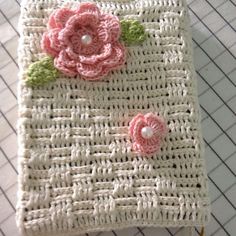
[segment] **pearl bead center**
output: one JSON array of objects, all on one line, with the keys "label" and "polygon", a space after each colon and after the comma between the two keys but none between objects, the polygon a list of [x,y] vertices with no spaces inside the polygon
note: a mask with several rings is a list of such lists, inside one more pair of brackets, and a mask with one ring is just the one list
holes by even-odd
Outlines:
[{"label": "pearl bead center", "polygon": [[83,35],[81,38],[81,40],[82,44],[87,45],[89,45],[92,41],[92,37],[90,35],[86,34],[87,35]]},{"label": "pearl bead center", "polygon": [[146,126],[147,127],[143,127],[141,131],[141,134],[144,139],[147,139],[152,137],[154,132],[153,131],[152,127]]}]

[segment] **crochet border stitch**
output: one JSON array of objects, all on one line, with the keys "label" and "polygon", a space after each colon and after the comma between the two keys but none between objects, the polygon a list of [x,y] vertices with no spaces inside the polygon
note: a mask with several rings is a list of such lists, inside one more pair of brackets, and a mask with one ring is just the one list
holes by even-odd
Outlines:
[{"label": "crochet border stitch", "polygon": [[[128,47],[127,66],[111,73],[106,79],[93,83],[83,80],[71,80],[62,75],[54,82],[41,87],[30,88],[26,86],[25,78],[27,69],[31,63],[44,57],[41,51],[40,44],[50,14],[56,9],[64,7],[74,8],[80,2],[76,0],[66,1],[52,0],[23,0],[20,24],[21,38],[19,48],[20,79],[19,86],[19,122],[18,129],[19,149],[18,153],[19,163],[19,186],[16,218],[18,226],[23,235],[33,236],[76,235],[88,232],[123,228],[133,226],[201,226],[206,224],[210,217],[210,204],[205,166],[203,145],[200,127],[200,119],[192,57],[191,40],[188,30],[186,11],[186,4],[184,0],[100,0],[95,2],[102,11],[127,19],[136,19],[144,25],[148,35],[142,45]],[[151,112],[157,114],[165,120],[169,132],[163,141],[159,151],[146,158],[132,151],[132,142],[129,132],[129,124],[138,113],[146,114]]]}]

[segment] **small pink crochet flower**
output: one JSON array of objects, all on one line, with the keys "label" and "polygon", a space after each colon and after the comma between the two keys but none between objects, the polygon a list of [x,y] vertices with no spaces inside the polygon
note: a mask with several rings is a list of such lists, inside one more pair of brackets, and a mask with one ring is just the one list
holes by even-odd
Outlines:
[{"label": "small pink crochet flower", "polygon": [[134,117],[130,123],[129,130],[131,138],[133,141],[133,148],[134,150],[143,154],[151,154],[156,152],[159,151],[161,144],[162,139],[166,136],[167,132],[167,127],[163,119],[160,117],[152,113],[147,113],[146,115],[140,114]]},{"label": "small pink crochet flower", "polygon": [[121,29],[119,19],[115,16],[107,14],[101,13],[96,5],[92,3],[81,3],[77,10],[72,10],[64,8],[54,11],[49,19],[48,26],[48,31],[44,33],[42,41],[42,49],[53,57],[54,57],[54,64],[57,69],[69,76],[81,75],[82,78],[90,80],[97,80],[108,74],[108,72],[119,67],[125,63],[125,47],[118,41],[121,33]]}]

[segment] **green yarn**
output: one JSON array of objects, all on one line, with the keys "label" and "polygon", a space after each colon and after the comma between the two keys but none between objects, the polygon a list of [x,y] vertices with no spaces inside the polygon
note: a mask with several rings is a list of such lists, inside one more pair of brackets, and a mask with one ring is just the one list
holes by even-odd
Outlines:
[{"label": "green yarn", "polygon": [[27,85],[32,86],[38,86],[43,85],[49,82],[56,80],[59,74],[58,70],[54,67],[53,60],[53,58],[49,57],[45,57],[39,61],[32,63],[29,67],[27,73],[27,82],[26,80]]},{"label": "green yarn", "polygon": [[120,20],[122,32],[121,37],[121,38],[123,41],[129,45],[134,44],[141,43],[146,39],[147,35],[145,32],[145,28],[144,27],[139,21],[135,20]]}]

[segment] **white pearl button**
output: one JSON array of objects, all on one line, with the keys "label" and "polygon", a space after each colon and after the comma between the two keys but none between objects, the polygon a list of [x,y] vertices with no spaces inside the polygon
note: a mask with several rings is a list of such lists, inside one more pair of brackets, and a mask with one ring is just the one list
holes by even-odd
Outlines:
[{"label": "white pearl button", "polygon": [[141,134],[143,138],[147,139],[152,137],[153,135],[153,129],[151,127],[145,126],[147,127],[143,127],[141,131]]},{"label": "white pearl button", "polygon": [[89,35],[83,35],[81,38],[81,40],[82,44],[87,45],[89,45],[92,41],[92,37]]}]

